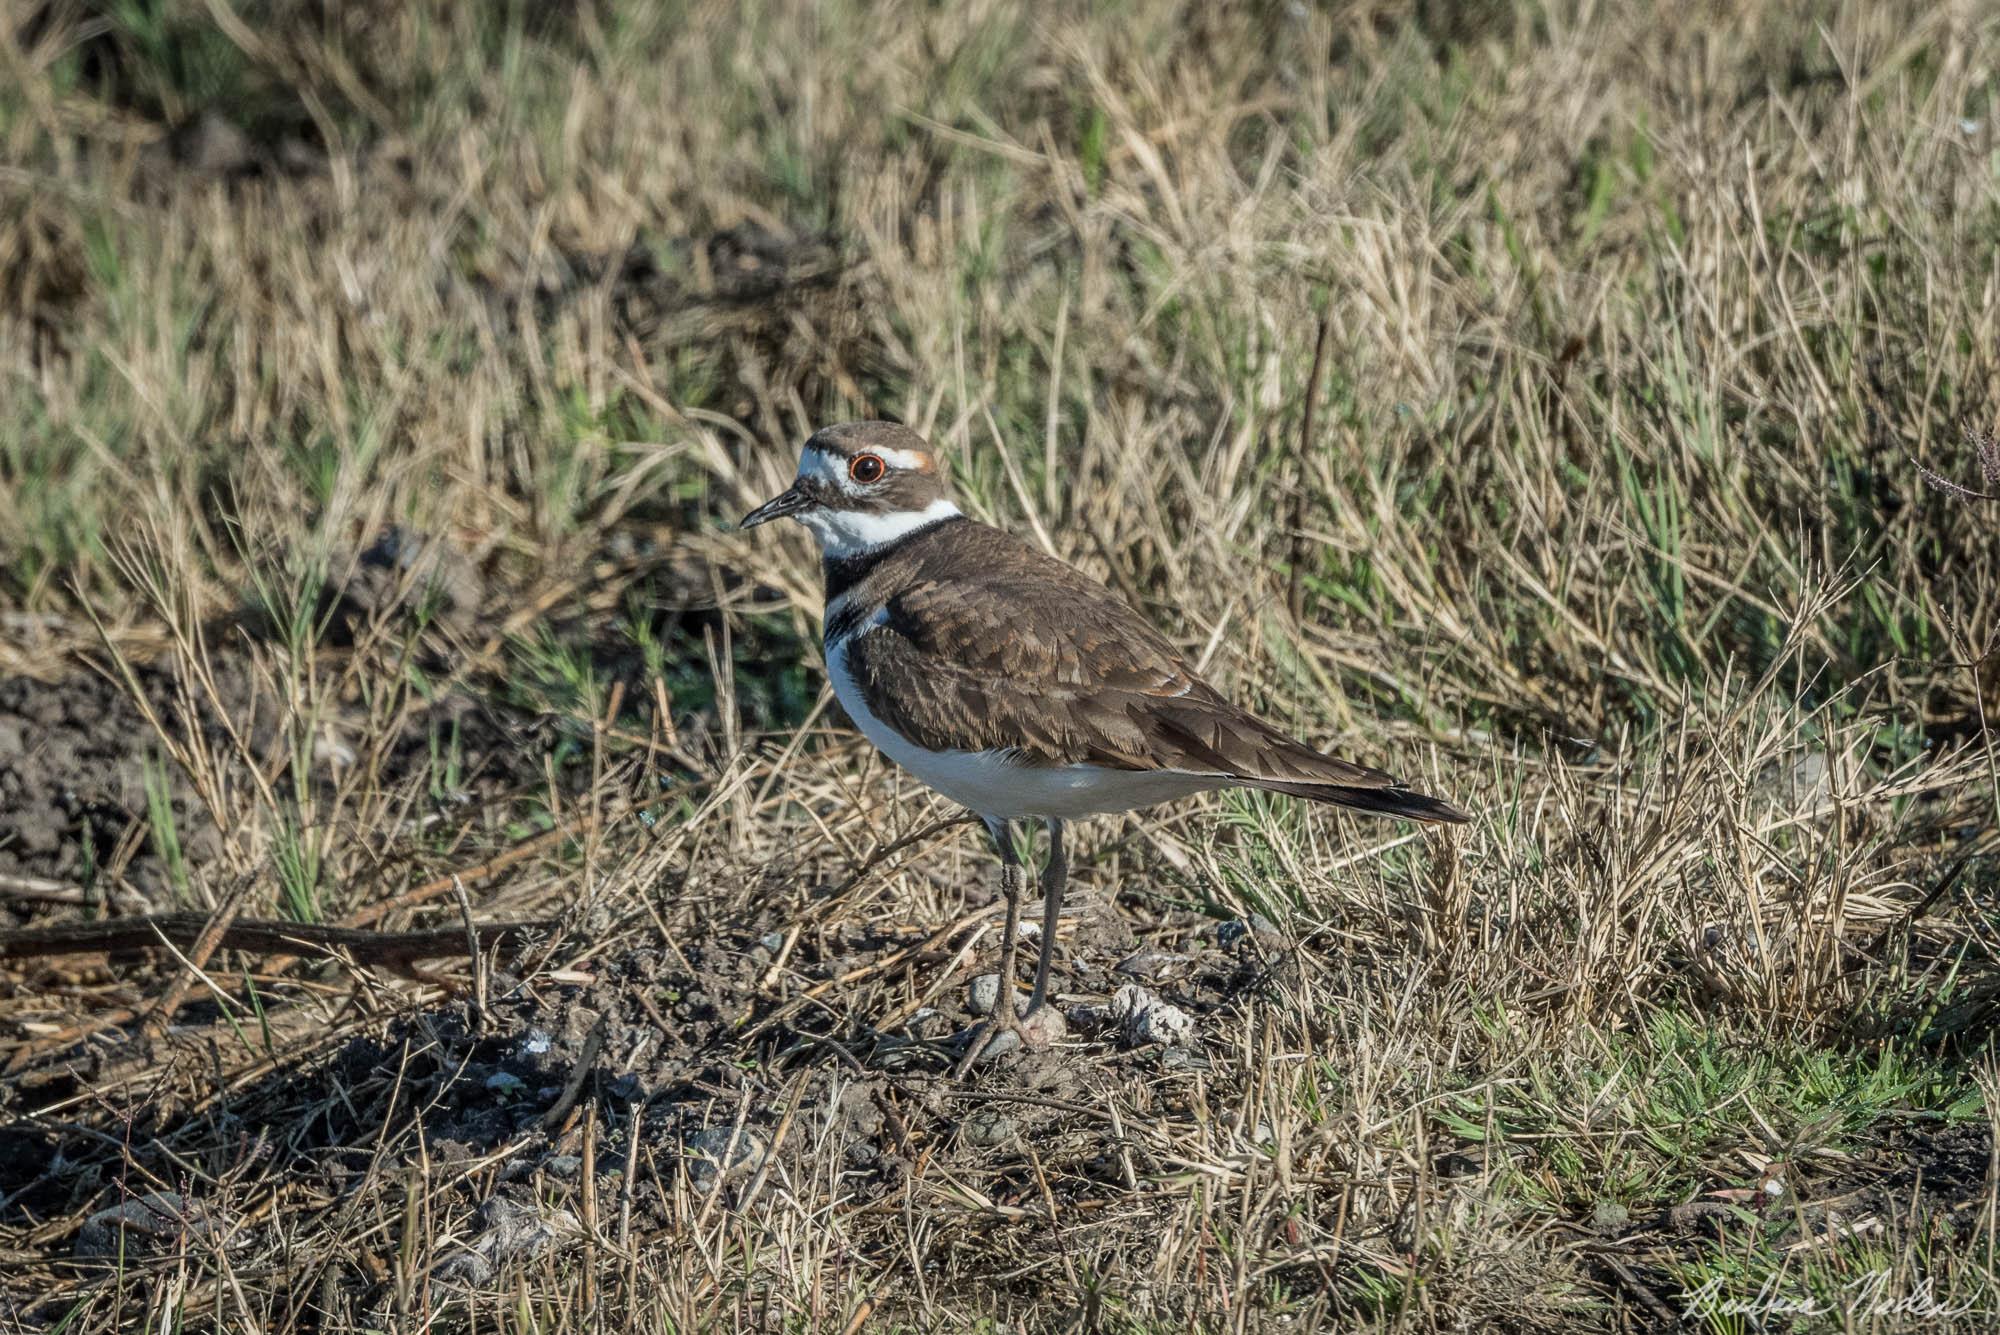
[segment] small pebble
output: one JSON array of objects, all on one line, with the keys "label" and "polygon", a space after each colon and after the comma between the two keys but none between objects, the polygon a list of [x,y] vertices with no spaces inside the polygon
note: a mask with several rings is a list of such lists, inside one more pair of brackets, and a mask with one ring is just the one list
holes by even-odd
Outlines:
[{"label": "small pebble", "polygon": [[976,975],[969,983],[967,1005],[972,1014],[984,1016],[992,1013],[997,1005],[999,986],[999,975],[995,973]]},{"label": "small pebble", "polygon": [[[722,1126],[703,1129],[689,1134],[684,1143],[690,1179],[696,1189],[705,1193],[713,1190],[724,1178],[756,1170],[763,1162],[766,1152],[763,1140],[747,1128],[733,1132],[731,1127]],[[722,1163],[725,1155],[729,1157],[726,1166]]]},{"label": "small pebble", "polygon": [[1156,1004],[1158,999],[1147,989],[1136,984],[1125,984],[1114,993],[1107,1008],[1107,1013],[1112,1020],[1122,1022],[1135,1012]]},{"label": "small pebble", "polygon": [[355,764],[357,758],[353,748],[336,738],[323,736],[314,740],[313,749],[314,760],[332,769],[343,770]]},{"label": "small pebble", "polygon": [[502,1070],[494,1072],[485,1079],[484,1084],[487,1089],[504,1097],[512,1098],[521,1095],[527,1087],[523,1080],[509,1072]]},{"label": "small pebble", "polygon": [[885,1071],[898,1072],[929,1063],[932,1059],[925,1039],[906,1039],[885,1035],[878,1038],[871,1056],[871,1064]]},{"label": "small pebble", "polygon": [[1013,1137],[1016,1129],[1013,1121],[1000,1113],[997,1107],[989,1105],[977,1109],[967,1116],[961,1124],[961,1132],[967,1144],[979,1148],[989,1148],[1003,1144]]},{"label": "small pebble", "polygon": [[1232,919],[1217,925],[1216,934],[1218,947],[1227,950],[1254,936],[1259,944],[1275,947],[1284,945],[1284,934],[1265,916],[1253,913],[1248,919]]},{"label": "small pebble", "polygon": [[431,1274],[430,1285],[433,1291],[447,1290],[456,1285],[478,1287],[490,1282],[501,1263],[532,1257],[559,1241],[573,1238],[583,1230],[578,1219],[567,1210],[557,1209],[545,1213],[536,1207],[504,1196],[494,1196],[481,1203],[475,1219],[475,1233],[469,1247],[442,1262]]},{"label": "small pebble", "polygon": [[947,1036],[952,1023],[951,1017],[933,1007],[923,1007],[910,1016],[904,1027],[906,1032],[913,1037],[921,1039],[939,1039]]},{"label": "small pebble", "polygon": [[1021,1024],[1026,1041],[1033,1047],[1048,1046],[1066,1037],[1068,1028],[1067,1022],[1062,1012],[1054,1004],[1045,1004],[1038,1010],[1021,1018]]},{"label": "small pebble", "polygon": [[1154,1044],[1171,1047],[1185,1046],[1194,1036],[1194,1024],[1192,1017],[1178,1008],[1162,1003],[1135,1014],[1127,1020],[1124,1031],[1126,1042],[1131,1046]]},{"label": "small pebble", "polygon": [[73,1252],[78,1259],[134,1258],[181,1250],[211,1233],[214,1223],[201,1206],[176,1192],[160,1190],[92,1214],[79,1229]]},{"label": "small pebble", "polygon": [[1149,950],[1136,953],[1127,957],[1114,966],[1116,972],[1145,980],[1153,980],[1174,972],[1191,960],[1189,955]]}]

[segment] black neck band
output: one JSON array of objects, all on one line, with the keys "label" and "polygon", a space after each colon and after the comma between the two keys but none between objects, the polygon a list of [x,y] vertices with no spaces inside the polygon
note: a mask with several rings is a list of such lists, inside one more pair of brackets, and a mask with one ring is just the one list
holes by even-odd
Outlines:
[{"label": "black neck band", "polygon": [[887,542],[849,556],[823,558],[825,602],[829,605],[867,576],[879,562],[921,536],[943,525],[964,520],[964,515],[954,513],[908,531]]}]

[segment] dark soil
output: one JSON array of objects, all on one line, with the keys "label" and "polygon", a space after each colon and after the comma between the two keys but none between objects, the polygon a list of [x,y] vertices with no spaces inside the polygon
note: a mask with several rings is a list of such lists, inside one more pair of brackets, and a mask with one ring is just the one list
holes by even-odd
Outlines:
[{"label": "dark soil", "polygon": [[[1143,949],[1123,916],[1083,900],[1056,979],[1072,1031],[1064,1048],[995,1057],[975,1087],[949,1078],[949,1034],[971,1024],[959,985],[893,1032],[876,1032],[861,1013],[789,1006],[787,1000],[908,944],[862,932],[800,937],[777,990],[767,984],[785,925],[773,910],[752,908],[673,940],[627,925],[617,935],[632,944],[586,964],[588,978],[559,983],[531,972],[532,960],[569,957],[577,941],[553,942],[490,976],[484,1010],[467,998],[363,1028],[352,1037],[306,1036],[280,1055],[271,1076],[218,1090],[213,1054],[187,1039],[210,1025],[150,1039],[135,1030],[52,1057],[4,1088],[13,1126],[0,1139],[0,1228],[33,1230],[37,1220],[73,1221],[51,1244],[78,1252],[76,1279],[86,1278],[106,1218],[166,1182],[177,1210],[227,1216],[268,1191],[371,1217],[395,1214],[409,1169],[486,1168],[429,1205],[457,1212],[480,1242],[440,1264],[432,1281],[477,1280],[511,1249],[549,1242],[550,1200],[576,1200],[588,1131],[598,1201],[616,1201],[641,1236],[673,1230],[678,1212],[722,1188],[735,1203],[753,1190],[765,1158],[809,1175],[836,1164],[852,1201],[887,1198],[922,1161],[956,1166],[1001,1205],[1039,1200],[1036,1172],[1061,1174],[1069,1197],[1122,1190],[1121,1138],[1089,1108],[1102,1092],[1151,1086],[1162,1107],[1182,1105],[1211,1066],[1202,1041],[1225,1032],[1236,998],[1259,989],[1270,963],[1253,940],[1219,947],[1212,924],[1191,917],[1149,932]],[[1126,1049],[1100,1003],[1140,973],[1161,996],[1202,1016],[1191,1046]],[[382,1317],[388,1297],[379,1257],[323,1255],[300,1312]],[[267,1255],[299,1218],[238,1230],[232,1246]],[[11,1315],[32,1325],[58,1313],[31,1302]],[[928,984],[937,961],[917,962]]]},{"label": "dark soil", "polygon": [[[0,879],[0,927],[50,908],[128,911],[170,909],[186,902],[184,875],[216,866],[223,850],[216,814],[161,738],[198,742],[236,801],[250,792],[244,746],[274,784],[292,781],[273,765],[285,756],[272,689],[258,689],[249,654],[276,635],[268,615],[248,606],[207,629],[208,667],[215,693],[184,681],[167,660],[136,662],[129,685],[104,663],[65,659],[51,679],[23,676],[0,680]],[[376,536],[313,616],[322,630],[319,672],[338,670],[357,652],[373,653],[368,671],[389,679],[415,665],[446,686],[396,718],[385,736],[356,691],[335,702],[308,781],[326,793],[357,750],[387,786],[419,776],[442,749],[452,753],[453,792],[432,797],[458,822],[466,812],[486,811],[494,827],[508,824],[507,795],[543,789],[553,772],[559,791],[584,784],[573,738],[589,724],[549,713],[511,688],[504,659],[484,670],[452,677],[472,647],[504,638],[502,617],[481,607],[482,576],[465,557],[423,536],[392,528]],[[713,595],[680,566],[670,566],[644,589],[649,602],[670,610]],[[605,668],[629,678],[627,727],[644,733],[652,704],[633,660]],[[660,612],[663,636],[688,617]],[[364,831],[356,839],[379,845],[380,831]]]},{"label": "dark soil", "polygon": [[[273,704],[254,690],[243,658],[219,652],[212,661],[221,704],[184,692],[170,669],[142,664],[133,671],[158,727],[135,702],[128,688],[82,666],[53,682],[24,677],[0,682],[0,875],[18,879],[0,903],[12,906],[14,923],[49,905],[124,911],[170,908],[185,901],[184,875],[216,864],[223,850],[215,813],[160,739],[160,730],[178,739],[198,737],[236,795],[244,793],[249,779],[232,734],[217,715],[226,709],[232,727],[258,757],[274,755]],[[457,804],[466,805],[537,779],[546,739],[536,742],[537,720],[508,718],[480,697],[458,692],[410,714],[387,744],[386,767],[409,772],[444,734],[462,754]],[[334,780],[331,758],[318,754],[312,782],[324,786]]]},{"label": "dark soil", "polygon": [[[152,727],[124,689],[101,675],[81,670],[55,683],[25,677],[0,681],[0,872],[80,885],[123,874],[149,902],[170,902],[169,870],[151,838],[146,775],[152,774],[156,794],[165,800],[187,862],[206,863],[220,852],[214,823],[179,769],[163,757]],[[140,681],[168,728],[186,730],[171,682],[162,673],[144,668]],[[221,728],[192,721],[212,746],[227,746]]]}]

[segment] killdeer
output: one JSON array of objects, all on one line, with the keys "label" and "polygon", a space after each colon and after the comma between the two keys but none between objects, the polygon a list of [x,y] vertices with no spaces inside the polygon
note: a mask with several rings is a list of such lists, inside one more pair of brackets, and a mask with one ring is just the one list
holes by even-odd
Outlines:
[{"label": "killdeer", "polygon": [[[1091,814],[1121,812],[1224,786],[1252,787],[1421,822],[1464,822],[1466,814],[1379,771],[1320,754],[1222,698],[1162,634],[1100,583],[1002,531],[965,517],[952,501],[940,462],[921,436],[899,424],[869,421],[826,427],[806,441],[792,486],[745,517],[742,529],[792,517],[816,538],[824,562],[824,658],[835,696],[861,732],[890,759],[981,818],[999,851],[1006,919],[999,966],[999,994],[991,1018],[973,1032],[959,1068],[963,1072],[1001,1031],[1030,1042],[1054,1026],[1037,1024],[1044,1011],[1066,873],[1064,822]],[[1024,877],[1015,823],[1044,821],[1049,838],[1039,959],[1025,1009],[1014,1006],[1014,958]]]}]

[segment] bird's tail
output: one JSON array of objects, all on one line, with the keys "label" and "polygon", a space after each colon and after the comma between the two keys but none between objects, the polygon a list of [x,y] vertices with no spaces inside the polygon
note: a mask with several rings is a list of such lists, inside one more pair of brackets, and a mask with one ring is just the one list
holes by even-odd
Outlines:
[{"label": "bird's tail", "polygon": [[[1149,724],[1154,763],[1160,767],[1215,775],[1227,783],[1282,793],[1362,811],[1435,823],[1466,823],[1471,817],[1449,802],[1417,792],[1388,773],[1317,752],[1255,716],[1229,704],[1211,691],[1199,696],[1150,702]],[[1162,752],[1171,758],[1161,765]]]},{"label": "bird's tail", "polygon": [[1463,824],[1471,819],[1467,813],[1447,801],[1402,786],[1361,787],[1327,784],[1241,779],[1245,785],[1366,812],[1440,824]]}]

